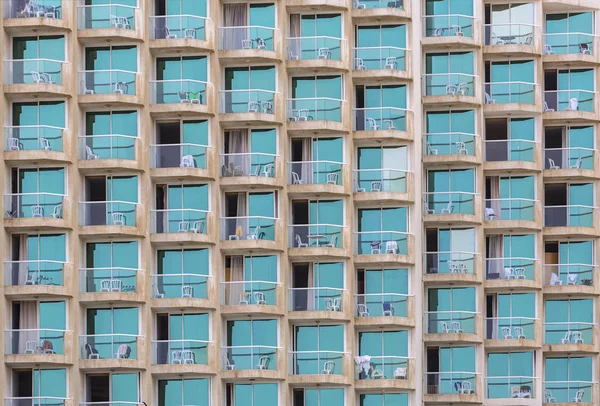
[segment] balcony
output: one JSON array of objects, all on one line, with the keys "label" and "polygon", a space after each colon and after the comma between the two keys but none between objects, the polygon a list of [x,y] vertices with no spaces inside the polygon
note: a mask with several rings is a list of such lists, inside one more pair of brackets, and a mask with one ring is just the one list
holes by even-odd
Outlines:
[{"label": "balcony", "polygon": [[507,170],[511,169],[518,170],[535,170],[539,167],[536,163],[541,160],[541,150],[538,143],[533,140],[522,139],[512,138],[514,139],[485,140],[485,169],[492,170]]},{"label": "balcony", "polygon": [[597,352],[597,342],[596,338],[598,334],[598,328],[595,323],[585,322],[546,322],[543,327],[544,329],[544,351],[554,351],[562,353],[566,352],[570,353],[575,352]]},{"label": "balcony", "polygon": [[354,251],[354,262],[367,264],[378,263],[410,263],[414,262],[412,251],[414,248],[412,236],[408,233],[404,231],[359,231],[354,233],[354,240],[355,244]]},{"label": "balcony", "polygon": [[[5,194],[4,198],[5,216],[4,214],[6,228],[32,227],[45,229],[62,228],[68,228],[70,216],[70,202],[67,197],[61,194],[51,193],[18,193],[16,194]],[[67,216],[63,219],[63,212]]]},{"label": "balcony", "polygon": [[32,2],[26,6],[24,2],[17,0],[6,0],[4,3],[4,18],[3,25],[7,32],[11,34],[22,33],[26,31],[31,32],[33,29],[55,31],[53,30],[69,31],[69,24],[72,19],[71,10],[69,2],[65,0],[39,0]]},{"label": "balcony", "polygon": [[221,347],[221,369],[220,374],[224,379],[231,378],[246,378],[253,379],[257,378],[272,379],[276,379],[280,377],[280,365],[282,361],[279,356],[280,352],[279,347],[270,346],[252,345],[250,346],[229,346]]},{"label": "balcony", "polygon": [[208,373],[209,369],[209,358],[212,357],[213,348],[210,342],[205,340],[188,339],[182,340],[158,340],[152,341],[152,364],[159,367],[153,367],[157,372],[166,373],[172,373],[197,372]]},{"label": "balcony", "polygon": [[191,15],[162,15],[162,16],[149,16],[149,27],[150,49],[152,53],[175,52],[195,53],[211,50],[215,38],[212,38],[213,26],[212,20],[206,17]]},{"label": "balcony", "polygon": [[204,81],[189,79],[178,79],[174,80],[150,80],[150,111],[152,116],[156,118],[169,118],[205,115],[210,113],[209,99],[214,98],[212,85]]},{"label": "balcony", "polygon": [[544,404],[551,403],[568,404],[573,403],[593,405],[598,395],[597,383],[589,381],[544,381]]},{"label": "balcony", "polygon": [[598,43],[594,34],[578,32],[566,32],[564,33],[547,33],[543,35],[544,44],[543,45],[543,62],[550,62],[561,63],[576,62],[598,63]]},{"label": "balcony", "polygon": [[457,191],[455,192],[427,192],[423,193],[424,197],[424,207],[425,221],[438,221],[449,222],[468,223],[477,222],[477,212],[475,202],[476,194],[471,192],[463,192]]},{"label": "balcony", "polygon": [[207,163],[214,159],[214,152],[210,146],[193,143],[179,143],[177,144],[152,144],[150,147],[150,174],[153,179],[168,181],[181,181],[181,179],[198,181],[199,179],[206,180],[213,180],[215,175],[209,172]]},{"label": "balcony", "polygon": [[79,283],[80,301],[89,301],[93,302],[104,301],[108,302],[121,300],[123,301],[142,300],[142,289],[141,276],[142,270],[138,269],[119,267],[107,267],[105,268],[85,268],[79,269]]},{"label": "balcony", "polygon": [[5,296],[13,295],[22,296],[26,294],[51,295],[55,294],[60,295],[66,294],[66,286],[70,286],[71,270],[71,264],[59,261],[49,260],[23,260],[19,261],[5,261],[5,275],[4,282]]},{"label": "balcony", "polygon": [[444,342],[448,341],[452,342],[457,341],[479,342],[482,338],[476,336],[479,330],[478,325],[480,318],[478,312],[468,311],[425,311],[425,316],[424,325],[425,341]]},{"label": "balcony", "polygon": [[354,199],[356,204],[361,203],[371,204],[375,202],[414,202],[413,189],[413,173],[406,170],[390,169],[359,169],[353,171]]},{"label": "balcony", "polygon": [[596,294],[596,290],[594,276],[596,269],[596,265],[577,263],[570,264],[544,264],[544,275],[543,282],[545,293],[568,294]]},{"label": "balcony", "polygon": [[25,126],[5,126],[5,160],[12,162],[32,161],[41,162],[69,162],[70,158],[65,151],[69,151],[71,141],[68,130],[59,127],[44,125],[30,125]]},{"label": "balcony", "polygon": [[511,399],[528,399],[521,401],[527,404],[532,404],[536,398],[537,377],[512,375],[513,376],[491,376],[485,377],[487,393],[487,399],[493,399],[496,401]]},{"label": "balcony", "polygon": [[235,314],[239,313],[247,315],[252,313],[267,314],[282,314],[283,300],[283,289],[281,289],[281,283],[274,281],[231,281],[229,282],[221,282],[221,305],[230,307],[221,309],[221,313]]},{"label": "balcony", "polygon": [[5,60],[5,92],[8,97],[21,97],[26,96],[30,98],[42,96],[47,97],[68,96],[71,92],[71,83],[72,73],[71,64],[63,61],[48,59],[25,59],[21,60]]},{"label": "balcony", "polygon": [[288,132],[295,133],[322,131],[339,132],[349,132],[349,129],[344,123],[346,104],[346,100],[326,97],[318,97],[314,98],[296,98],[287,100],[287,110]]},{"label": "balcony", "polygon": [[543,111],[545,120],[556,120],[562,122],[565,120],[582,120],[593,121],[597,120],[596,111],[595,107],[596,103],[595,92],[591,90],[574,89],[570,90],[544,90],[544,98]]},{"label": "balcony", "polygon": [[122,201],[90,201],[90,202],[79,202],[79,226],[82,226],[79,233],[93,235],[125,235],[130,236],[143,235],[144,231],[143,223],[141,219],[142,213],[141,206],[137,203]]},{"label": "balcony", "polygon": [[[151,295],[153,299],[185,299],[171,302],[188,303],[192,301],[191,299],[208,299],[209,279],[212,277],[207,274],[182,273],[178,274],[157,274],[151,275],[151,281],[152,291]],[[207,270],[197,270],[200,271],[207,272]]]},{"label": "balcony", "polygon": [[532,24],[518,23],[502,23],[498,24],[485,24],[484,29],[485,35],[484,54],[495,54],[515,56],[529,56],[533,54],[542,54],[539,44],[534,40],[538,38],[536,26]]},{"label": "balcony", "polygon": [[72,400],[70,399],[56,397],[42,396],[35,397],[4,397],[4,404],[7,406],[20,406],[24,404],[27,405],[42,405],[65,406],[72,406]]},{"label": "balcony", "polygon": [[264,153],[250,152],[244,153],[220,154],[221,182],[222,186],[258,185],[268,187],[274,187],[279,186],[280,180],[277,175],[281,175],[281,166],[277,155]]},{"label": "balcony", "polygon": [[399,325],[404,326],[414,326],[413,301],[413,296],[402,293],[370,293],[355,295],[355,325],[359,326],[395,326]]},{"label": "balcony", "polygon": [[[292,383],[308,382],[322,384],[350,384],[354,382],[347,377],[354,377],[353,370],[353,363],[350,356],[351,354],[341,351],[290,351],[288,364],[289,366],[289,375],[288,380]],[[335,346],[335,343],[330,344]]]},{"label": "balcony", "polygon": [[479,159],[477,156],[477,143],[478,135],[474,134],[459,132],[450,132],[446,133],[428,133],[424,134],[423,160],[426,163],[437,164],[462,163],[478,163]]},{"label": "balcony", "polygon": [[220,220],[220,228],[221,232],[220,236],[221,244],[221,248],[227,250],[247,249],[268,250],[275,250],[279,248],[276,236],[283,232],[280,228],[280,222],[278,218],[262,216],[240,216],[238,217],[222,217]]},{"label": "balcony", "polygon": [[[60,362],[60,359],[66,362],[65,355],[66,351],[65,346],[69,347],[66,340],[72,338],[68,331],[55,329],[15,329],[11,330],[5,330],[5,355],[30,355],[34,357],[29,358],[27,362],[33,362],[33,360],[37,360],[41,362]],[[11,362],[15,362],[18,360],[24,360],[27,358],[19,357],[10,357]],[[61,355],[64,357],[47,357],[48,355],[52,356],[57,355]],[[35,357],[41,355],[46,357]]]},{"label": "balcony", "polygon": [[109,169],[132,170],[141,170],[141,165],[140,158],[142,154],[140,149],[141,147],[137,137],[133,136],[117,134],[97,134],[95,135],[80,135],[78,138],[78,148],[79,168],[82,173],[93,173],[99,170]]},{"label": "balcony", "polygon": [[531,258],[512,257],[508,258],[485,258],[486,273],[485,275],[486,283],[485,281],[486,288],[533,288],[531,289],[540,288],[541,269],[538,260]]},{"label": "balcony", "polygon": [[292,195],[313,194],[317,193],[322,194],[340,194],[344,193],[344,178],[347,177],[344,163],[331,161],[295,161],[293,162],[288,162],[288,193]]},{"label": "balcony", "polygon": [[521,81],[499,82],[494,81],[485,83],[484,106],[484,113],[491,115],[505,114],[508,113],[514,114],[539,113],[539,108],[537,105],[539,99],[538,92],[538,86],[534,83]]},{"label": "balcony", "polygon": [[210,242],[210,236],[212,229],[212,215],[208,210],[190,209],[181,208],[183,209],[169,209],[151,210],[151,241],[154,243],[164,243],[162,244],[189,242]]},{"label": "balcony", "polygon": [[501,198],[497,199],[485,199],[485,213],[484,217],[486,228],[503,229],[533,229],[537,230],[540,228],[536,220],[541,218],[539,202],[533,199],[517,198]]},{"label": "balcony", "polygon": [[266,124],[273,124],[278,122],[282,113],[277,111],[278,97],[276,91],[257,89],[249,89],[245,90],[220,90],[220,119],[223,125],[229,126],[238,125],[241,123]]},{"label": "balcony", "polygon": [[595,149],[591,148],[573,147],[569,148],[544,148],[544,177],[553,178],[565,178],[569,179],[584,178],[589,178],[593,176],[597,158],[595,154]]},{"label": "balcony", "polygon": [[133,334],[95,334],[91,335],[80,335],[79,340],[80,349],[79,354],[80,366],[82,369],[103,368],[140,368],[144,365],[143,356],[145,349],[143,337]]},{"label": "balcony", "polygon": [[559,234],[582,235],[594,235],[593,229],[598,223],[597,209],[591,206],[581,205],[557,205],[553,206],[544,206],[544,228],[553,228],[546,231],[553,235]]},{"label": "balcony", "polygon": [[79,72],[79,103],[84,104],[90,104],[94,106],[112,103],[126,107],[135,107],[140,104],[142,89],[140,76],[137,72],[115,69],[109,70],[92,70]]},{"label": "balcony", "polygon": [[305,257],[325,256],[327,257],[331,256],[335,257],[346,256],[346,251],[344,248],[344,226],[331,224],[309,224],[303,225],[293,224],[288,226],[289,257]]},{"label": "balcony", "polygon": [[310,288],[288,288],[288,311],[294,313],[289,315],[289,319],[304,320],[312,320],[316,319],[323,320],[347,320],[350,318],[348,314],[351,307],[350,299],[347,290],[342,288],[322,287],[314,287]]},{"label": "balcony", "polygon": [[463,73],[428,73],[422,75],[423,83],[423,104],[438,104],[440,103],[457,106],[474,105],[479,103],[475,93],[475,87],[476,75]]},{"label": "balcony", "polygon": [[352,19],[368,22],[374,22],[387,21],[394,22],[401,18],[410,18],[410,12],[408,9],[410,6],[410,2],[406,2],[406,6],[404,0],[357,0],[352,3]]},{"label": "balcony", "polygon": [[439,47],[443,45],[455,48],[464,48],[477,46],[480,41],[478,33],[480,29],[479,22],[472,16],[457,14],[450,14],[446,15],[427,15],[423,17],[423,23],[424,31],[422,41],[424,47]]},{"label": "balcony", "polygon": [[408,55],[406,48],[402,48],[389,46],[382,46],[378,47],[365,47],[353,48],[353,80],[356,82],[372,82],[373,80],[390,79],[409,79],[410,75]]},{"label": "balcony", "polygon": [[287,68],[290,73],[302,73],[309,69],[320,71],[339,71],[345,69],[348,58],[345,47],[345,39],[327,36],[308,36],[306,37],[288,37],[286,41],[287,63]]},{"label": "balcony", "polygon": [[219,27],[219,58],[221,61],[232,62],[244,60],[244,62],[257,63],[275,61],[277,60],[277,51],[280,41],[279,30],[275,28],[260,26],[231,26],[229,27]]},{"label": "balcony", "polygon": [[353,108],[353,123],[354,137],[356,141],[372,142],[373,140],[386,139],[391,139],[412,140],[413,136],[411,132],[412,128],[412,111],[403,108],[391,107],[373,107],[369,108]]},{"label": "balcony", "polygon": [[109,40],[128,41],[135,40],[139,41],[143,40],[142,19],[142,10],[136,6],[132,6],[116,4],[98,4],[94,5],[77,5],[77,25],[78,31],[77,35],[80,41],[85,44],[95,42],[102,40]]},{"label": "balcony", "polygon": [[525,347],[538,348],[539,346],[535,338],[540,338],[536,333],[539,329],[539,320],[535,318],[525,317],[487,317],[485,320],[485,331],[486,347],[503,348]]},{"label": "balcony", "polygon": [[478,384],[480,380],[479,374],[475,372],[425,372],[425,380],[426,390],[424,396],[425,402],[437,402],[441,401],[456,402],[477,402],[481,396],[478,389]]},{"label": "balcony", "polygon": [[415,389],[412,385],[412,379],[414,365],[411,358],[403,356],[370,356],[370,362],[371,370],[367,372],[363,368],[358,372],[355,371],[354,377],[355,381],[354,385],[358,388],[381,388]]},{"label": "balcony", "polygon": [[454,251],[440,251],[436,252],[424,252],[425,270],[424,281],[439,282],[479,282],[478,276],[475,270],[480,261],[478,254],[474,252]]}]

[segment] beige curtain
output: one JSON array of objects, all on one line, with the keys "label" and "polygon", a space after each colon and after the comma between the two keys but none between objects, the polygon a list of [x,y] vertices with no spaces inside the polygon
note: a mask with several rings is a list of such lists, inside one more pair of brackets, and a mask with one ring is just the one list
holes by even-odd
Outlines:
[{"label": "beige curtain", "polygon": [[490,177],[490,185],[491,189],[490,194],[490,198],[492,199],[490,207],[494,212],[498,219],[502,219],[501,206],[499,199],[500,197],[500,177]]},{"label": "beige curtain", "polygon": [[[28,260],[28,235],[21,235],[19,238],[19,255],[17,259],[19,261],[24,261]],[[29,266],[26,262],[18,262],[16,266],[18,267],[18,285],[24,285],[27,279]],[[37,269],[37,267],[33,269]]]},{"label": "beige curtain", "polygon": [[[247,199],[247,195],[244,191],[237,194],[237,217],[238,217],[236,226],[236,230],[235,235],[236,233],[241,240],[249,233],[248,227],[250,221],[245,217],[249,215],[248,214],[246,201]],[[241,236],[238,230],[241,228]]]},{"label": "beige curtain", "polygon": [[316,291],[310,290],[310,288],[314,288],[315,287],[314,280],[314,266],[311,262],[308,267],[308,278],[307,285],[309,289],[307,292],[307,309],[310,310],[315,310],[315,301]]},{"label": "beige curtain", "polygon": [[[244,281],[243,268],[243,256],[232,256],[230,263],[231,268],[230,273],[230,282],[240,282]],[[233,283],[229,285],[228,302],[230,305],[234,305],[239,304],[241,294],[244,290],[244,287],[242,283]]]},{"label": "beige curtain", "polygon": [[[20,301],[19,328],[21,330],[38,329],[38,301]],[[19,333],[18,347],[19,345],[19,353],[24,353],[25,350],[26,342],[33,341],[39,346],[40,344],[38,335],[36,331],[23,331]]]},{"label": "beige curtain", "polygon": [[492,273],[500,275],[500,278],[504,278],[504,263],[502,259],[503,255],[503,235],[488,235],[488,248],[489,252],[488,261],[488,274]]},{"label": "beige curtain", "polygon": [[[298,14],[291,14],[290,17],[290,38],[297,38],[301,37],[301,16]],[[289,42],[289,49],[286,51],[290,54],[299,58],[301,53],[301,40],[297,39]]]},{"label": "beige curtain", "polygon": [[[311,161],[313,158],[311,152],[312,138],[303,138],[302,141],[302,160],[306,162],[307,161]],[[304,180],[305,184],[313,184],[312,174],[313,176],[312,165],[308,164],[303,164],[301,173],[299,177]]]},{"label": "beige curtain", "polygon": [[[229,154],[240,154],[249,152],[249,144],[248,129],[242,129],[240,130],[231,130],[228,134],[228,148]],[[245,177],[249,175],[250,167],[250,157],[247,155],[234,155],[229,157],[229,160],[227,164],[232,164],[236,167],[240,167],[244,173]]]},{"label": "beige curtain", "polygon": [[[242,27],[247,25],[247,11],[248,5],[245,3],[235,3],[231,4],[223,4],[223,22],[225,27]],[[222,39],[223,49],[242,49],[242,40],[247,39],[247,30],[241,29],[228,29],[223,31],[223,37]]]}]

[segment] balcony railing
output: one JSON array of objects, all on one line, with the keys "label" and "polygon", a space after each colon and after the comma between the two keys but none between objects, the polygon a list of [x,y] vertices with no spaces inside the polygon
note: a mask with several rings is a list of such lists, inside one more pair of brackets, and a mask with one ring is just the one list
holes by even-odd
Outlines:
[{"label": "balcony railing", "polygon": [[535,323],[537,319],[529,317],[489,317],[485,319],[486,339],[535,339]]},{"label": "balcony railing", "polygon": [[150,146],[150,161],[151,168],[195,168],[206,169],[206,159],[208,146],[199,144],[187,143],[181,143],[179,144],[162,144]]},{"label": "balcony railing", "polygon": [[275,28],[260,26],[232,26],[228,27],[219,27],[219,50],[233,50],[248,49],[273,51],[274,45]]},{"label": "balcony railing", "polygon": [[104,225],[127,226],[136,226],[136,210],[138,203],[127,202],[123,201],[95,201],[91,202],[79,202],[79,226],[97,226]]},{"label": "balcony railing", "polygon": [[239,113],[254,113],[275,114],[275,105],[274,100],[276,92],[270,90],[254,89],[245,89],[241,90],[220,90],[220,114]]},{"label": "balcony railing", "polygon": [[4,18],[31,18],[40,17],[58,19],[62,19],[62,0],[37,0],[34,2],[27,3],[17,0],[5,0],[4,5]]},{"label": "balcony railing", "polygon": [[293,122],[297,122],[319,120],[341,122],[342,111],[341,111],[344,100],[326,97],[318,97],[314,98],[303,98],[287,99],[287,111],[288,121]]},{"label": "balcony railing", "polygon": [[137,359],[137,352],[138,336],[133,334],[96,334],[92,335],[80,335],[80,359]]},{"label": "balcony railing", "polygon": [[536,84],[531,82],[519,81],[501,82],[493,81],[491,82],[485,83],[485,97],[484,104],[491,104],[520,103],[527,104],[535,104],[535,92]]},{"label": "balcony railing", "polygon": [[98,4],[94,5],[77,5],[78,16],[77,14],[78,29],[99,29],[114,28],[130,30],[135,30],[135,12],[137,7],[133,6],[114,4]]},{"label": "balcony railing", "polygon": [[4,406],[40,406],[42,405],[47,406],[68,406],[72,404],[70,399],[56,397],[42,396],[35,397],[4,397]]},{"label": "balcony railing", "polygon": [[320,184],[343,185],[343,170],[345,166],[343,163],[331,161],[297,161],[288,163],[288,184]]},{"label": "balcony railing", "polygon": [[489,376],[485,378],[487,382],[487,393],[486,398],[491,399],[499,399],[524,398],[531,399],[535,398],[535,385],[536,377],[526,376],[515,376]]},{"label": "balcony railing", "polygon": [[531,258],[510,257],[512,258],[486,258],[486,280],[535,280],[535,269],[536,259]]},{"label": "balcony railing", "polygon": [[[319,375],[323,374],[332,375],[344,375],[344,362],[346,353],[342,351],[290,351],[289,356],[289,365],[290,369],[289,373],[292,375]],[[332,346],[336,343],[330,343]]]},{"label": "balcony railing", "polygon": [[131,71],[115,69],[109,70],[88,70],[79,72],[79,81],[80,85],[79,94],[83,95],[104,94],[136,95],[136,79],[139,73]]},{"label": "balcony railing", "polygon": [[5,286],[33,286],[37,285],[54,286],[64,286],[64,267],[65,263],[60,261],[46,260],[24,260],[22,261],[5,261]]},{"label": "balcony railing", "polygon": [[[595,382],[589,381],[544,381],[544,403],[593,403],[593,394],[596,384]],[[593,375],[591,369],[589,372],[590,376]],[[586,372],[580,371],[581,375]],[[578,393],[582,393],[579,396]]]},{"label": "balcony railing", "polygon": [[452,192],[425,192],[424,195],[424,209],[426,214],[474,214],[474,205],[475,193],[467,192],[454,191]]},{"label": "balcony railing", "polygon": [[272,346],[250,345],[252,346],[236,346],[222,347],[221,350],[222,365],[221,366],[222,370],[277,370],[277,353],[278,347]]},{"label": "balcony railing", "polygon": [[84,268],[79,270],[80,292],[95,293],[93,292],[133,293],[137,292],[137,274],[142,270],[122,267],[107,267],[105,268]]},{"label": "balcony railing", "polygon": [[64,129],[59,127],[44,125],[30,125],[25,126],[5,126],[5,151],[23,151],[42,150],[63,152],[63,135]]},{"label": "balcony railing", "polygon": [[575,32],[569,32],[567,33],[548,33],[544,34],[544,55],[561,54],[581,54],[594,55],[594,34]]},{"label": "balcony railing", "polygon": [[384,169],[362,169],[354,170],[354,192],[390,192],[407,193],[407,175],[408,171],[396,169]]},{"label": "balcony railing", "polygon": [[447,15],[430,15],[424,16],[424,28],[426,37],[433,37],[456,36],[472,38],[473,36],[474,22],[475,18],[472,16],[457,14],[449,14]]},{"label": "balcony railing", "polygon": [[408,301],[409,295],[398,293],[369,293],[367,294],[359,294],[355,295],[356,303],[356,317],[368,317],[389,316],[408,317]]},{"label": "balcony railing", "polygon": [[544,151],[544,169],[577,169],[594,170],[594,163],[595,149],[591,148],[573,147],[568,148],[546,148]]},{"label": "balcony railing", "polygon": [[220,154],[221,176],[226,177],[252,176],[261,177],[267,177],[271,178],[276,177],[276,154],[250,152],[246,153]]},{"label": "balcony railing", "polygon": [[289,235],[288,240],[290,248],[316,248],[320,247],[339,248],[343,248],[343,226],[331,224],[320,224],[298,225],[294,224],[288,226]]},{"label": "balcony railing", "polygon": [[571,264],[544,264],[544,285],[548,286],[577,285],[592,286],[594,282],[595,265],[578,263],[573,263]]},{"label": "balcony railing", "polygon": [[477,313],[472,311],[433,311],[431,312],[425,312],[425,334],[446,334],[457,333],[475,334],[475,318]]},{"label": "balcony railing", "polygon": [[341,60],[341,51],[343,39],[329,36],[314,36],[310,37],[287,37],[287,60],[313,60],[317,59],[326,60]]},{"label": "balcony railing", "polygon": [[51,193],[18,193],[16,194],[5,194],[5,200],[4,204],[5,212],[5,218],[53,218],[58,219],[63,217],[63,201],[65,196],[61,194]]},{"label": "balcony railing", "polygon": [[502,140],[485,140],[485,161],[490,162],[521,161],[530,162],[534,162],[535,158],[535,148],[536,142],[532,140],[518,139],[506,139]]},{"label": "balcony railing", "polygon": [[537,201],[533,199],[513,198],[503,198],[499,199],[485,199],[485,221],[506,220],[522,220],[533,221],[535,217],[535,206]]},{"label": "balcony railing", "polygon": [[192,39],[205,40],[206,22],[207,18],[202,16],[188,15],[167,15],[165,16],[149,16],[150,25],[149,30],[150,39]]},{"label": "balcony railing", "polygon": [[[157,274],[151,275],[152,291],[152,297],[160,299],[167,298],[192,298],[207,299],[207,281],[210,276],[206,274],[180,273],[181,274]],[[203,270],[208,273],[208,269]]]},{"label": "balcony railing", "polygon": [[561,206],[544,206],[544,227],[558,227],[562,226],[573,227],[594,227],[593,220],[593,216],[595,208],[591,206],[581,205],[565,205]]},{"label": "balcony railing", "polygon": [[446,95],[455,96],[474,96],[474,84],[476,76],[472,74],[460,73],[429,73],[423,75],[424,96],[442,96]]},{"label": "balcony railing", "polygon": [[533,24],[513,23],[503,23],[499,24],[485,24],[484,28],[485,36],[485,45],[534,45],[534,30],[535,26]]},{"label": "balcony railing", "polygon": [[455,372],[425,372],[426,384],[426,394],[433,395],[441,395],[460,394],[467,395],[477,393],[476,380],[478,374],[474,372]]},{"label": "balcony railing", "polygon": [[288,298],[289,302],[288,307],[289,311],[326,311],[324,310],[340,312],[343,311],[343,295],[344,289],[340,288],[318,287],[311,288],[288,288]]},{"label": "balcony railing", "polygon": [[5,60],[5,84],[54,84],[61,85],[63,80],[62,75],[62,69],[64,61],[49,59],[24,59],[20,60]]},{"label": "balcony railing", "polygon": [[475,259],[477,254],[473,252],[453,251],[441,251],[437,252],[426,252],[425,254],[426,274],[475,274],[474,265]]},{"label": "balcony railing", "polygon": [[403,4],[404,0],[357,0],[353,2],[352,9],[368,9],[389,8],[394,8],[403,9]]},{"label": "balcony railing", "polygon": [[425,143],[424,150],[424,155],[446,155],[453,154],[473,156],[475,155],[475,140],[477,135],[469,133],[457,132],[450,132],[446,133],[430,133],[424,134]]},{"label": "balcony railing", "polygon": [[369,254],[395,254],[408,255],[408,233],[405,231],[360,231],[355,233],[355,252],[360,255]]},{"label": "balcony railing", "polygon": [[209,342],[205,340],[186,339],[184,340],[158,340],[152,342],[152,364],[195,364],[208,365],[208,346]]},{"label": "balcony railing", "polygon": [[161,210],[151,210],[151,217],[152,233],[182,233],[207,234],[207,217],[209,212],[207,210],[191,209],[163,209]]},{"label": "balcony railing", "polygon": [[5,330],[5,354],[64,354],[65,334],[66,330],[50,329],[14,329],[12,330]]},{"label": "balcony railing", "polygon": [[359,380],[374,379],[408,379],[408,374],[409,362],[410,358],[403,356],[370,356],[370,361],[369,365],[370,369],[367,369],[366,365],[361,368],[357,373],[355,370],[355,379]]},{"label": "balcony railing", "polygon": [[387,46],[380,46],[378,47],[363,47],[353,48],[353,70],[360,70],[387,69],[396,70],[406,70],[406,48]]},{"label": "balcony railing", "polygon": [[262,240],[275,241],[275,227],[278,219],[273,217],[257,216],[242,216],[238,217],[221,217],[221,240]]},{"label": "balcony railing", "polygon": [[176,79],[174,80],[154,80],[150,81],[151,96],[150,101],[151,104],[192,104],[207,105],[207,90],[208,82],[192,79]]},{"label": "balcony railing", "polygon": [[353,125],[355,131],[367,131],[390,130],[406,131],[406,127],[407,109],[395,107],[371,107],[367,108],[354,108],[354,121]]},{"label": "balcony railing", "polygon": [[274,281],[234,281],[230,282],[221,282],[221,305],[268,305],[273,306],[277,304],[277,288],[280,284]]},{"label": "balcony railing", "polygon": [[136,160],[136,155],[135,147],[138,137],[134,136],[115,134],[108,134],[106,135],[89,135],[79,136],[79,160],[113,159]]},{"label": "balcony railing", "polygon": [[549,112],[576,111],[594,112],[595,98],[595,92],[590,90],[574,89],[569,90],[544,90],[544,99],[543,112]]},{"label": "balcony railing", "polygon": [[546,322],[544,325],[544,344],[548,344],[552,345],[557,344],[594,344],[594,335],[595,323],[587,322]]}]

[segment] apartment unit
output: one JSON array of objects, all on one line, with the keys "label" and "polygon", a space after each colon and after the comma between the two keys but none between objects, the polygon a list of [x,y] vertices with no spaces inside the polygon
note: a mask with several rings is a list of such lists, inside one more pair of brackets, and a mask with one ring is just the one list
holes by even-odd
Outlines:
[{"label": "apartment unit", "polygon": [[596,192],[600,179],[600,161],[595,147],[600,108],[596,90],[600,56],[598,0],[283,0],[3,0],[0,114],[4,123],[2,182],[4,191],[1,245],[4,264],[0,344],[5,350],[0,376],[4,406],[138,406],[354,406],[599,404],[598,271],[596,264],[600,224]]}]

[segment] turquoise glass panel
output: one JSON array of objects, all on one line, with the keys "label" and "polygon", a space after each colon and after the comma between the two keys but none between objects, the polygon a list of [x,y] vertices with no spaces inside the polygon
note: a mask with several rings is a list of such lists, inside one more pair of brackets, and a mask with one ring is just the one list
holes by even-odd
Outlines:
[{"label": "turquoise glass panel", "polygon": [[138,373],[123,373],[117,374],[113,373],[111,376],[111,390],[112,388],[111,399],[114,402],[132,402],[137,403],[138,399]]},{"label": "turquoise glass panel", "polygon": [[66,369],[33,369],[33,396],[40,397],[46,397],[67,398],[67,374]]}]

